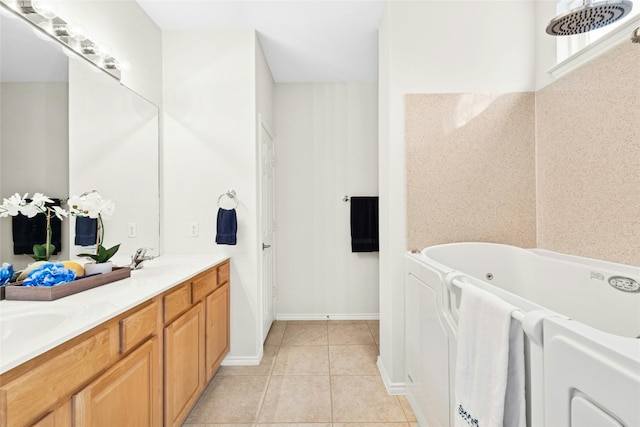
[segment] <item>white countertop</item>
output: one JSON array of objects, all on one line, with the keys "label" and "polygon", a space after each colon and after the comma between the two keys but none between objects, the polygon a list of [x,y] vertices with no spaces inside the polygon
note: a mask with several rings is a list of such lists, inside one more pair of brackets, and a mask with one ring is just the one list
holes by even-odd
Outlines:
[{"label": "white countertop", "polygon": [[131,277],[52,301],[0,301],[0,374],[5,372],[59,345],[181,283],[229,258],[225,256],[209,255],[165,255],[144,263],[143,269],[131,271]]}]

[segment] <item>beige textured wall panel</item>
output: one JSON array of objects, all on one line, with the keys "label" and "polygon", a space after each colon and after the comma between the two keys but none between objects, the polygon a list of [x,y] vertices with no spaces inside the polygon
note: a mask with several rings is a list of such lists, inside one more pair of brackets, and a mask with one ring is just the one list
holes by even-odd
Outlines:
[{"label": "beige textured wall panel", "polygon": [[425,94],[407,95],[405,101],[406,121],[407,179],[407,242],[409,250],[437,244],[461,241],[480,241],[504,243],[525,247],[535,247],[536,214],[535,209],[535,156],[534,93],[517,93],[513,94]]},{"label": "beige textured wall panel", "polygon": [[536,96],[538,247],[550,250],[634,265],[640,265],[640,81],[638,73],[640,69],[640,46],[624,43],[613,50],[539,91]]}]

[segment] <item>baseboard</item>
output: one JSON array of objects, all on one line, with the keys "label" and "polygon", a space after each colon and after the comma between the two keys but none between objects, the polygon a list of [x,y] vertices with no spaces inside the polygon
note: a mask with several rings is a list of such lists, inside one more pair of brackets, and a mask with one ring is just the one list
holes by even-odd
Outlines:
[{"label": "baseboard", "polygon": [[390,381],[380,357],[378,357],[377,362],[378,369],[386,389],[389,395],[395,395],[406,394],[406,385],[404,382],[400,383],[394,383],[390,382]]},{"label": "baseboard", "polygon": [[367,313],[345,314],[332,314],[278,314],[276,317],[277,320],[287,321],[288,320],[298,321],[301,320],[379,320],[379,313]]},{"label": "baseboard", "polygon": [[260,352],[257,356],[233,356],[227,355],[220,365],[227,366],[255,366],[259,365],[261,361],[263,356],[263,351],[261,347]]}]

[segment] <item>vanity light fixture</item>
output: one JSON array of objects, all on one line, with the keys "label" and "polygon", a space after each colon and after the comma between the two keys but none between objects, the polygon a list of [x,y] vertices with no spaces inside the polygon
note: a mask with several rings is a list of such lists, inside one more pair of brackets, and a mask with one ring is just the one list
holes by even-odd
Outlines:
[{"label": "vanity light fixture", "polygon": [[50,38],[59,42],[66,48],[72,50],[85,59],[117,79],[121,80],[121,72],[129,68],[123,66],[129,62],[116,60],[111,54],[111,50],[108,46],[91,41],[86,34],[86,29],[80,25],[67,23],[57,15],[57,10],[54,4],[48,0],[0,0],[0,5],[16,14],[23,19],[34,25],[34,30],[42,35],[47,34]]},{"label": "vanity light fixture", "polygon": [[50,20],[55,18],[57,15],[57,9],[51,1],[47,0],[31,0],[30,5],[34,12],[45,18]]}]

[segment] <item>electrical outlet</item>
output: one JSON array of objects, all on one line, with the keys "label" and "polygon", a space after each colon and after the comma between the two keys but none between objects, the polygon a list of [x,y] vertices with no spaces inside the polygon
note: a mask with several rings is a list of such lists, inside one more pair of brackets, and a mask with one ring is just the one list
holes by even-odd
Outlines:
[{"label": "electrical outlet", "polygon": [[190,236],[193,237],[198,237],[199,235],[199,223],[195,222],[193,223],[191,223],[190,232]]},{"label": "electrical outlet", "polygon": [[137,235],[137,227],[136,223],[128,223],[127,226],[127,234],[128,238],[135,238]]}]

